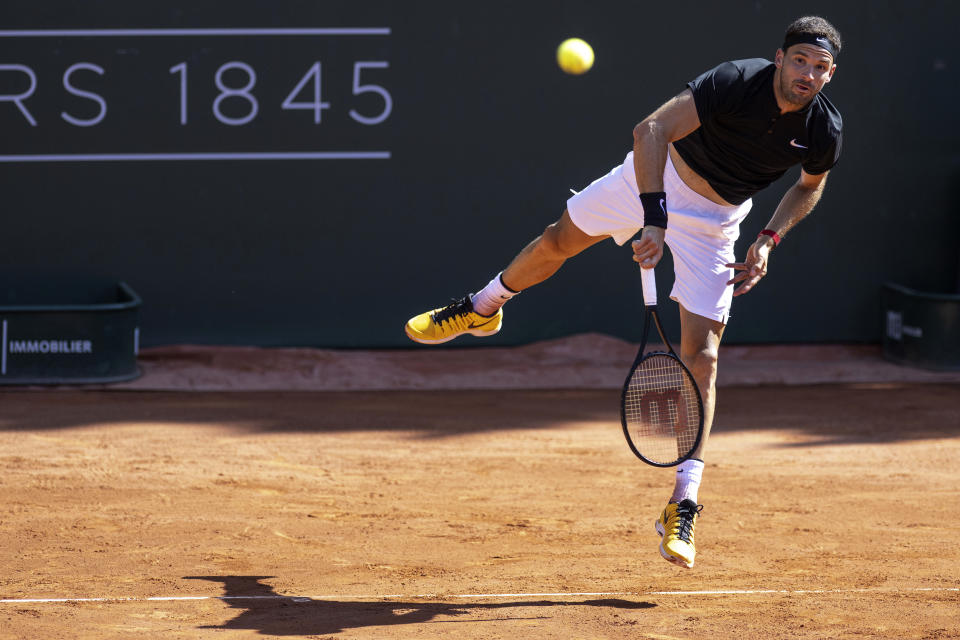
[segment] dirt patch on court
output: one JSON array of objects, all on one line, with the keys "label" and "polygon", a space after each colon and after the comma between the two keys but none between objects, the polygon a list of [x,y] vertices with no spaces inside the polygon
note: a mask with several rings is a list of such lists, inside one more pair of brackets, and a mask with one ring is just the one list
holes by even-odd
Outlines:
[{"label": "dirt patch on court", "polygon": [[[588,333],[514,347],[451,347],[380,350],[347,350],[181,345],[144,349],[138,361],[142,376],[130,382],[110,385],[111,389],[163,391],[362,391],[373,390],[618,389],[635,356],[638,345],[609,335]],[[765,384],[803,385],[831,383],[894,382],[960,383],[960,371],[934,371],[898,365],[884,359],[880,344],[799,344],[791,345],[724,345],[717,383],[720,387]],[[650,349],[664,349],[662,345],[650,344]]]},{"label": "dirt patch on court", "polygon": [[[694,570],[681,570],[660,559],[652,523],[669,494],[673,471],[647,467],[630,454],[619,431],[616,390],[291,393],[5,392],[0,427],[0,567],[0,638],[184,638],[269,636],[347,638],[957,638],[959,605],[960,385],[883,383],[871,385],[723,388],[700,499],[706,506],[696,532],[700,554]],[[26,602],[44,598],[116,598],[104,601]]]}]

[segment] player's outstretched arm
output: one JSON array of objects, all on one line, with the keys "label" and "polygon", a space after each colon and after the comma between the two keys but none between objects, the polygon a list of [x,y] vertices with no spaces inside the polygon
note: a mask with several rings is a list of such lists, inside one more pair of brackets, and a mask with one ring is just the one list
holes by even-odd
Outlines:
[{"label": "player's outstretched arm", "polygon": [[640,193],[663,191],[663,174],[668,151],[668,144],[686,136],[699,127],[700,123],[692,91],[688,88],[665,103],[634,127],[633,134],[634,165]]},{"label": "player's outstretched arm", "polygon": [[[817,175],[811,175],[802,170],[800,179],[786,192],[766,228],[774,232],[782,239],[787,232],[810,213],[819,200],[825,187],[828,172]],[[727,284],[739,284],[734,291],[734,296],[742,295],[750,291],[767,273],[770,253],[776,243],[771,235],[761,235],[749,248],[744,262],[727,264],[727,268],[732,268],[738,272]]]},{"label": "player's outstretched arm", "polygon": [[[669,143],[684,137],[701,126],[691,89],[687,89],[668,101],[634,127],[633,157],[639,193],[648,194],[664,191],[663,176]],[[652,268],[658,263],[663,254],[665,228],[649,225],[644,227],[640,237],[632,243],[634,254],[633,259],[643,268]]]}]

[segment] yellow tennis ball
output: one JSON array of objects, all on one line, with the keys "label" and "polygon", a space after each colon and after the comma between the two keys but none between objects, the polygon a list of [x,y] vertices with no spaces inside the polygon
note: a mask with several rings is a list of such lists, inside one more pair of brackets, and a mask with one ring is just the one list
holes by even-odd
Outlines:
[{"label": "yellow tennis ball", "polygon": [[579,75],[585,73],[592,67],[594,60],[594,52],[591,46],[585,41],[579,38],[570,38],[561,43],[557,50],[557,62],[559,66],[564,72],[574,75]]}]

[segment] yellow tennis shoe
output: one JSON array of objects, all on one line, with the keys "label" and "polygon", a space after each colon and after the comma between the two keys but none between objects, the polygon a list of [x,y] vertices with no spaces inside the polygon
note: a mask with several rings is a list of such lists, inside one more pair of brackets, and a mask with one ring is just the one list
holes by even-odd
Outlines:
[{"label": "yellow tennis shoe", "polygon": [[406,323],[405,330],[407,335],[411,340],[425,344],[441,344],[466,333],[482,337],[496,334],[502,326],[502,310],[491,316],[483,316],[474,311],[471,299],[469,295],[448,305],[413,317]]},{"label": "yellow tennis shoe", "polygon": [[678,503],[669,503],[655,523],[656,531],[662,538],[659,550],[663,558],[670,562],[686,568],[693,568],[696,554],[694,535],[695,522],[703,506],[696,504],[693,500],[686,499]]}]

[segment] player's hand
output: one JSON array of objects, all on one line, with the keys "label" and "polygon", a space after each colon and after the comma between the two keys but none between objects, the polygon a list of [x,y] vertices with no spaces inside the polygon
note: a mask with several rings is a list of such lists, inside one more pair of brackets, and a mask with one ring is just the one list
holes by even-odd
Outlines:
[{"label": "player's hand", "polygon": [[665,229],[659,227],[647,226],[643,228],[640,238],[633,241],[631,245],[634,254],[632,259],[636,262],[643,268],[654,268],[663,256]]},{"label": "player's hand", "polygon": [[734,296],[742,295],[748,292],[767,274],[769,255],[772,243],[767,238],[759,239],[750,246],[745,262],[739,263],[731,263],[724,265],[739,272],[727,284],[739,284],[733,292]]}]

